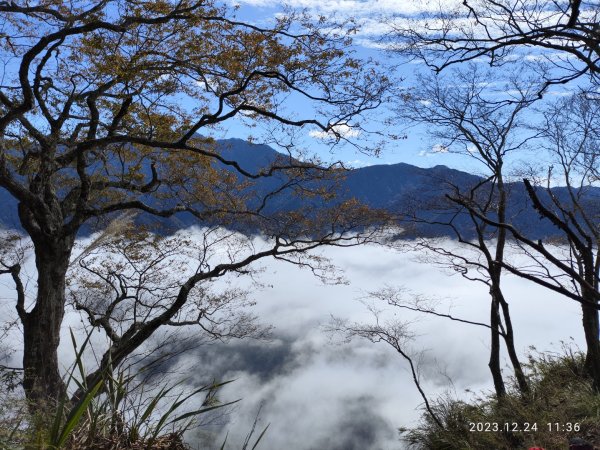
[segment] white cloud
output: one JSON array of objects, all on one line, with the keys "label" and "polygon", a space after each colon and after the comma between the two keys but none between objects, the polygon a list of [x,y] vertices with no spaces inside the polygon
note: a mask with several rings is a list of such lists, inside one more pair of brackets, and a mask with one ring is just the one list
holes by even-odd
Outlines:
[{"label": "white cloud", "polygon": [[[396,448],[400,446],[395,430],[401,426],[411,426],[419,415],[417,408],[422,402],[413,384],[405,363],[391,348],[363,341],[339,345],[330,342],[330,336],[323,332],[321,325],[328,322],[331,314],[354,321],[368,321],[372,318],[358,298],[387,284],[401,284],[413,292],[448,299],[439,305],[442,313],[452,308],[452,314],[469,320],[485,322],[490,314],[487,287],[418,261],[414,252],[401,252],[375,245],[343,249],[325,249],[320,253],[331,258],[350,281],[348,285],[324,286],[306,270],[274,260],[264,260],[259,280],[264,287],[253,292],[257,303],[253,311],[266,323],[275,325],[275,339],[272,343],[239,342],[214,348],[203,345],[177,362],[178,373],[190,367],[187,377],[199,382],[213,374],[223,380],[236,378],[219,396],[222,401],[243,398],[226,426],[200,430],[205,434],[211,431],[219,446],[228,431],[231,446],[241,443],[251,427],[259,405],[264,404],[258,431],[271,424],[260,446],[263,450],[322,448],[332,450],[355,448]],[[489,348],[488,330],[467,326],[439,318],[424,318],[412,313],[387,310],[386,317],[412,322],[418,339],[413,345],[414,350],[425,349],[423,384],[431,398],[447,389],[445,380],[438,370],[439,366],[452,378],[456,394],[465,396],[464,390],[492,389],[487,364]],[[510,304],[518,350],[523,356],[531,344],[541,350],[555,349],[560,340],[568,340],[570,336],[584,348],[578,304],[516,277],[506,276],[505,295]],[[0,286],[0,307],[14,310],[9,283]],[[65,326],[61,347],[61,359],[72,353]],[[71,312],[67,317],[68,324],[76,327],[80,316]],[[242,288],[252,286],[246,277],[232,280]],[[230,287],[231,280],[216,280],[215,286]],[[32,270],[33,261],[29,260],[25,269]],[[256,248],[266,245],[257,238]],[[200,230],[188,230],[191,238]],[[200,440],[199,435],[189,435],[193,440]],[[358,441],[343,441],[344,436]],[[443,245],[455,245],[447,240]],[[360,430],[372,430],[361,435]]]},{"label": "white cloud", "polygon": [[[488,294],[484,285],[467,281],[426,264],[416,262],[414,253],[399,253],[376,245],[350,249],[329,249],[323,252],[334,260],[352,283],[347,286],[322,286],[309,273],[292,266],[269,262],[265,264],[264,280],[271,288],[257,293],[259,317],[276,326],[276,331],[292,341],[287,361],[268,379],[260,378],[248,371],[238,369],[226,375],[240,380],[228,386],[227,398],[245,397],[222,436],[228,431],[232,442],[240,441],[251,425],[259,405],[263,403],[262,424],[271,424],[262,446],[266,450],[288,448],[293,450],[311,448],[342,449],[343,445],[324,445],[325,436],[335,434],[344,423],[356,398],[363,402],[364,423],[357,419],[356,425],[368,423],[368,417],[376,416],[382,426],[376,430],[376,442],[362,448],[398,448],[397,436],[388,434],[387,430],[411,425],[418,416],[417,406],[422,403],[401,358],[386,346],[356,340],[350,345],[331,345],[319,325],[328,322],[330,314],[358,321],[368,321],[372,318],[357,298],[388,283],[400,283],[412,291],[451,299],[439,308],[445,312],[452,306],[452,314],[476,321],[486,321],[489,314]],[[419,337],[413,349],[426,349],[423,379],[427,391],[432,397],[448,388],[436,367],[442,367],[452,379],[457,393],[462,396],[467,388],[475,391],[492,388],[487,366],[489,344],[488,331],[438,319],[422,318],[413,324]],[[506,292],[511,308],[520,354],[526,354],[529,344],[545,351],[572,335],[577,343],[583,343],[578,305],[520,279],[508,276],[506,280]],[[389,310],[387,318],[392,318],[395,312],[402,321],[416,320],[417,316],[406,312]],[[264,361],[268,361],[270,353],[265,348]]]},{"label": "white cloud", "polygon": [[[339,15],[365,16],[380,13],[412,15],[424,12],[433,12],[443,10],[447,11],[454,9],[462,4],[459,0],[445,0],[421,2],[409,0],[336,0],[329,1],[311,0],[288,0],[285,4],[297,8],[304,8],[312,11],[324,13],[336,13]],[[277,7],[281,5],[281,2],[274,0],[237,0],[237,3],[253,6],[270,7]]]},{"label": "white cloud", "polygon": [[218,89],[218,84],[216,80],[212,77],[206,77],[205,79],[201,80],[197,80],[195,83],[197,86],[207,91],[217,91]]},{"label": "white cloud", "polygon": [[380,50],[390,50],[396,47],[395,45],[388,43],[379,42],[375,40],[363,38],[358,38],[360,39],[356,39],[356,43],[361,46],[367,48],[375,49]]},{"label": "white cloud", "polygon": [[434,144],[431,150],[434,153],[447,153],[449,152],[449,148],[447,146],[440,144]]},{"label": "white cloud", "polygon": [[349,160],[344,162],[344,166],[351,168],[358,168],[367,167],[373,165],[373,163],[372,162],[356,159],[354,160]]},{"label": "white cloud", "polygon": [[308,135],[317,139],[334,139],[338,136],[342,138],[352,138],[360,136],[361,132],[360,129],[350,126],[346,124],[340,124],[333,127],[331,131],[327,132],[320,130],[311,130]]},{"label": "white cloud", "polygon": [[[436,34],[440,32],[461,33],[475,37],[494,38],[504,35],[506,18],[502,10],[485,9],[486,2],[472,2],[468,6],[461,0],[439,0],[427,1],[405,0],[334,0],[330,1],[312,0],[289,0],[284,3],[294,8],[302,9],[313,15],[342,20],[352,18],[360,25],[357,40],[358,44],[368,48],[389,49],[402,47],[403,43],[381,43],[375,39],[395,30],[414,30],[424,33]],[[517,25],[526,32],[530,28],[532,23],[538,26],[554,26],[559,22],[563,24],[568,20],[568,15],[557,13],[556,8],[537,8],[534,0],[523,0],[522,7],[529,12]],[[275,0],[230,0],[233,4],[246,5],[253,7],[273,8],[280,11],[282,3]],[[553,59],[567,60],[563,53],[548,53],[545,57],[533,54],[517,56],[526,60]],[[581,21],[598,22],[598,11],[588,6],[580,12]],[[472,6],[478,12],[479,22],[473,19]],[[569,44],[555,38],[552,43]]]},{"label": "white cloud", "polygon": [[546,93],[552,96],[565,97],[571,96],[575,93],[573,91],[565,90],[559,91],[555,90],[551,90]]},{"label": "white cloud", "polygon": [[477,154],[478,152],[478,150],[476,146],[472,144],[468,144],[466,147],[466,151],[470,154]]},{"label": "white cloud", "polygon": [[431,150],[421,150],[418,154],[419,157],[430,157],[435,156],[439,154],[449,153],[449,149],[448,147],[441,144],[436,144],[432,146]]}]

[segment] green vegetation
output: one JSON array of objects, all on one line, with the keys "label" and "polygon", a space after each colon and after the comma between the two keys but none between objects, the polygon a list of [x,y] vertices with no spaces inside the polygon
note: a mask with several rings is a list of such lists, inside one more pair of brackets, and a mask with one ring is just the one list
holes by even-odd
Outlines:
[{"label": "green vegetation", "polygon": [[[68,388],[81,389],[85,393],[77,400],[69,399],[66,392],[53,408],[55,415],[50,417],[40,414],[32,416],[23,395],[18,393],[19,383],[14,381],[15,376],[2,378],[3,382],[0,386],[0,449],[19,449],[23,448],[41,450],[67,449],[72,450],[94,449],[101,450],[140,449],[150,450],[159,449],[182,450],[190,448],[184,441],[183,434],[197,424],[198,417],[211,411],[229,406],[240,400],[223,403],[217,397],[220,388],[232,381],[214,382],[188,392],[178,383],[156,388],[151,392],[146,389],[147,383],[136,381],[136,377],[127,374],[125,370],[105,373],[103,379],[93,386],[85,386],[85,370],[83,362],[84,350],[89,346],[89,336],[79,349],[71,332],[74,349],[76,353],[75,362],[66,377],[65,384]],[[256,449],[268,426],[260,434],[251,448]],[[248,436],[244,449],[248,446],[256,427]],[[189,411],[190,401],[200,406]],[[143,378],[144,367],[136,375]],[[225,449],[226,442],[222,443],[221,450]]]},{"label": "green vegetation", "polygon": [[[444,426],[441,430],[429,414],[424,414],[418,427],[411,429],[400,429],[404,440],[414,449],[440,450],[467,449],[526,449],[532,447],[541,447],[547,450],[566,450],[570,438],[581,437],[596,445],[600,444],[600,394],[594,392],[591,379],[584,368],[585,354],[567,348],[563,354],[535,353],[530,355],[526,370],[532,390],[528,396],[521,395],[514,380],[509,383],[507,395],[500,400],[492,393],[483,394],[471,402],[465,402],[447,397],[439,398],[431,407]],[[512,431],[515,427],[520,431]]]}]

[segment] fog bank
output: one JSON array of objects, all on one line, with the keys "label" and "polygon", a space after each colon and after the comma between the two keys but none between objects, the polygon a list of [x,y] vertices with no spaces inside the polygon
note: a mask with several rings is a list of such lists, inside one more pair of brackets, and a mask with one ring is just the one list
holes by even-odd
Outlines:
[{"label": "fog bank", "polygon": [[[386,286],[402,286],[407,292],[438,298],[438,311],[473,321],[488,322],[488,288],[430,264],[418,262],[415,253],[399,251],[376,245],[358,247],[322,249],[321,254],[331,259],[348,284],[325,285],[308,270],[281,261],[264,260],[259,263],[263,270],[257,275],[258,287],[242,276],[216,281],[215,288],[247,287],[256,303],[252,310],[264,325],[273,325],[273,338],[269,342],[249,341],[203,344],[171,361],[172,382],[184,379],[188,387],[202,385],[213,380],[236,380],[224,388],[218,397],[224,401],[242,399],[229,414],[212,424],[189,433],[188,438],[195,445],[220,444],[226,435],[232,449],[240,448],[260,409],[257,432],[270,425],[259,447],[263,450],[356,449],[401,449],[397,428],[415,425],[422,401],[413,384],[406,362],[388,346],[357,339],[348,343],[324,330],[332,316],[368,324],[373,318],[365,304],[368,293]],[[407,349],[420,359],[423,387],[432,398],[448,390],[455,396],[469,397],[469,391],[488,390],[492,387],[488,369],[488,330],[403,310],[386,308],[383,318],[410,323],[409,328],[416,336]],[[511,306],[517,348],[524,356],[532,345],[541,351],[559,350],[561,340],[584,346],[578,304],[518,278],[505,276],[505,295]],[[67,317],[60,352],[64,362],[72,355],[67,327],[82,331],[82,317],[72,312]],[[6,318],[15,313],[10,280],[5,277],[0,280],[0,313]],[[30,257],[23,271],[33,280],[33,265]],[[17,351],[6,363],[18,366],[21,357]],[[19,348],[22,342],[18,331],[12,335],[13,345]]]}]

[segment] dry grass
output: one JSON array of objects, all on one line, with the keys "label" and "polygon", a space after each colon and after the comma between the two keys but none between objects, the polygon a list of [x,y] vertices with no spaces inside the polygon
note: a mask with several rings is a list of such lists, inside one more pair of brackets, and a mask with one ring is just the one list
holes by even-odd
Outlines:
[{"label": "dry grass", "polygon": [[[57,446],[52,444],[48,427],[44,428],[36,427],[31,424],[36,420],[31,421],[26,412],[25,403],[21,396],[2,392],[0,399],[0,449],[5,450],[19,449],[44,450],[53,450],[58,448],[68,450],[189,450],[190,448],[184,441],[182,436],[184,430],[167,432],[155,438],[144,436],[127,424],[120,421],[118,425],[113,427],[105,426],[110,422],[115,422],[114,417],[107,417],[99,418],[97,414],[92,411],[87,412],[63,445]],[[104,423],[99,427],[97,423],[99,419]]]},{"label": "dry grass", "polygon": [[[493,449],[498,450],[526,449],[530,447],[541,447],[547,450],[564,450],[568,448],[568,439],[579,436],[600,448],[600,395],[594,392],[584,370],[584,356],[579,352],[568,350],[560,354],[536,354],[530,357],[527,367],[532,390],[531,395],[524,397],[517,392],[515,382],[511,383],[509,393],[502,401],[498,401],[493,394],[484,394],[469,403],[446,397],[438,399],[433,408],[444,424],[444,429],[439,429],[430,417],[424,415],[419,427],[401,430],[404,440],[412,449],[433,450]],[[479,424],[490,431],[476,431],[471,423]],[[529,431],[524,431],[525,423],[529,423]],[[496,423],[499,431],[492,431]],[[519,431],[512,431],[512,427],[518,427]]]},{"label": "dry grass", "polygon": [[72,436],[63,448],[66,450],[87,450],[91,449],[100,450],[189,450],[190,448],[183,440],[180,433],[168,433],[150,442],[146,439],[137,438],[136,440],[131,440],[127,434],[115,434],[111,436],[98,436],[90,441],[86,434],[76,435]]},{"label": "dry grass", "polygon": [[[182,383],[166,384],[164,379],[151,383],[146,379],[139,380],[126,368],[106,371],[94,386],[85,386],[80,380],[86,380],[86,375],[82,361],[82,354],[89,342],[89,335],[81,347],[76,344],[74,334],[70,332],[76,354],[76,359],[66,377],[65,386],[82,388],[84,393],[77,401],[69,399],[66,394],[50,408],[55,414],[30,413],[20,387],[19,373],[6,377],[0,367],[0,450],[14,449],[41,450],[91,450],[186,450],[190,448],[183,440],[184,433],[199,424],[198,419],[205,414],[232,405],[238,401],[222,402],[218,399],[219,390],[231,381],[220,382],[216,381],[190,391]],[[250,440],[256,431],[256,421],[242,448],[255,450],[265,434],[268,426],[254,439],[254,444],[250,447]],[[142,367],[135,372],[139,375],[146,369]],[[227,442],[223,442],[220,450],[225,450]]]}]

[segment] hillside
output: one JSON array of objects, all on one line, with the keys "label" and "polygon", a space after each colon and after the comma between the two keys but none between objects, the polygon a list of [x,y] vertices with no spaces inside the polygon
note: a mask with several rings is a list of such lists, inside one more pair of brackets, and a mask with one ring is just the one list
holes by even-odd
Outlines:
[{"label": "hillside", "polygon": [[[444,195],[457,186],[463,193],[481,180],[477,176],[440,165],[430,168],[421,168],[403,163],[387,165],[376,165],[349,170],[345,177],[336,188],[339,200],[354,198],[371,207],[384,209],[404,216],[405,237],[424,236],[453,236],[448,227],[441,224],[455,215],[455,211],[444,199]],[[217,141],[217,149],[224,159],[237,162],[242,169],[255,174],[277,160],[290,163],[290,159],[266,145],[255,145],[239,139]],[[556,234],[556,230],[549,221],[540,219],[538,215],[528,204],[528,199],[522,183],[516,182],[509,185],[510,192],[508,217],[513,224],[535,239],[546,238]],[[263,178],[251,183],[247,188],[251,205],[268,193],[275,191],[289,180],[281,174]],[[0,188],[0,226],[9,229],[19,229],[17,202],[6,190]],[[288,189],[271,198],[265,213],[282,212],[296,209],[303,200],[291,194]],[[199,222],[185,213],[172,218],[159,220],[171,230],[181,229]],[[467,216],[459,214],[453,222],[466,237],[473,237],[472,224]],[[553,192],[560,199],[566,199],[565,188],[555,188]],[[136,220],[142,223],[149,223],[157,220],[142,214]],[[417,216],[425,222],[439,222],[435,225],[408,220],[408,216]],[[593,189],[593,202],[600,200],[600,189]],[[85,234],[93,230],[93,226],[84,229]],[[221,166],[227,170],[234,170],[225,165]]]}]

